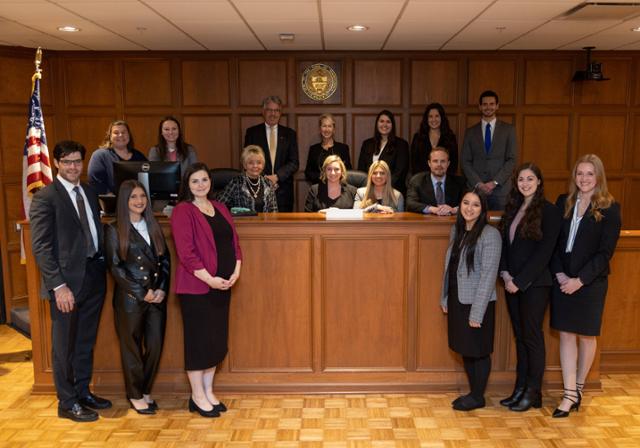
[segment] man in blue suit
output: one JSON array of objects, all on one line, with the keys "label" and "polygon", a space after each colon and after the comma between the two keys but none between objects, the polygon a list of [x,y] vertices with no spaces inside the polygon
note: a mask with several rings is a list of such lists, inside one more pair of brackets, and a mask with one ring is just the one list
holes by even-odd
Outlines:
[{"label": "man in blue suit", "polygon": [[465,131],[462,153],[462,167],[469,188],[479,188],[487,195],[489,210],[504,210],[507,195],[511,187],[510,178],[516,163],[517,153],[517,141],[515,129],[511,124],[498,120],[496,114],[499,108],[499,100],[496,92],[489,90],[481,94],[479,100],[479,108],[482,115],[481,122],[469,128]]}]

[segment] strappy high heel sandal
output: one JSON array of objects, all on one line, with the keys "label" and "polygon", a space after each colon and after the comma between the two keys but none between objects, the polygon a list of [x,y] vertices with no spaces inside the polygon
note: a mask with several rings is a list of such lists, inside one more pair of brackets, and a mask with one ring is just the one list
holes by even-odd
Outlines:
[{"label": "strappy high heel sandal", "polygon": [[578,390],[564,389],[564,394],[562,398],[563,400],[566,399],[572,403],[568,411],[565,411],[557,407],[553,412],[552,417],[555,418],[564,418],[569,416],[570,412],[574,410],[577,412],[579,409],[581,402],[581,395]]}]

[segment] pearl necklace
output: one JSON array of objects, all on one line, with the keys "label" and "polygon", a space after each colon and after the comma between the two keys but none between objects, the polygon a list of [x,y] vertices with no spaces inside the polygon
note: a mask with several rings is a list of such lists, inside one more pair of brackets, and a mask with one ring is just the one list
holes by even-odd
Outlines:
[{"label": "pearl necklace", "polygon": [[260,178],[257,179],[255,185],[248,176],[244,176],[246,177],[248,187],[254,199],[257,199],[258,195],[260,191]]}]

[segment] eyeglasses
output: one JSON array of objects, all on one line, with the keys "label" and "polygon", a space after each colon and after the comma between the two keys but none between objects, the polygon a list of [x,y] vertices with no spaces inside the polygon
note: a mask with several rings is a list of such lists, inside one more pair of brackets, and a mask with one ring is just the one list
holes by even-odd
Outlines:
[{"label": "eyeglasses", "polygon": [[64,166],[68,166],[75,165],[79,166],[82,165],[83,161],[82,159],[72,159],[74,160],[68,159],[62,159],[58,162]]},{"label": "eyeglasses", "polygon": [[266,108],[265,111],[271,113],[277,113],[281,112],[281,109],[279,108]]}]

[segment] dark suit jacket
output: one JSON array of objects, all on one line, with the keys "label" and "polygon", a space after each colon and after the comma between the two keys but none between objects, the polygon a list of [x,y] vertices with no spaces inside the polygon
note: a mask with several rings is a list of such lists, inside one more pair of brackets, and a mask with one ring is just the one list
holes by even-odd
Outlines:
[{"label": "dark suit jacket", "polygon": [[[44,286],[48,292],[65,282],[77,300],[81,300],[80,291],[85,274],[87,259],[87,253],[86,240],[83,235],[79,217],[70,197],[62,183],[55,177],[54,182],[34,195],[30,210],[30,217],[32,236],[32,244],[34,255],[42,276]],[[103,243],[103,228],[100,221],[98,200],[94,191],[88,184],[82,183],[81,186],[84,191],[89,203],[98,234],[98,251],[102,253]]]},{"label": "dark suit jacket", "polygon": [[493,134],[491,149],[487,155],[484,145],[481,122],[465,130],[461,159],[462,168],[469,187],[473,188],[479,182],[497,181],[499,184],[492,194],[501,197],[505,197],[511,188],[511,176],[516,164],[517,150],[517,142],[515,128],[510,124],[497,120]]},{"label": "dark suit jacket", "polygon": [[[392,177],[392,186],[403,194],[406,192],[406,179],[409,168],[409,151],[407,141],[397,136],[394,143],[388,142],[385,147],[379,159],[386,162],[389,166]],[[373,156],[376,149],[375,138],[369,138],[363,142],[358,162],[358,170],[368,173],[369,168],[373,161]]]},{"label": "dark suit jacket", "polygon": [[[436,206],[437,204],[435,193],[431,179],[431,174],[428,172],[422,172],[413,176],[409,182],[407,193],[407,211],[411,212],[420,213],[428,206]],[[445,181],[444,187],[445,203],[451,207],[455,207],[459,206],[464,188],[464,182],[462,178],[452,175],[447,175]]]},{"label": "dark suit jacket", "polygon": [[265,123],[248,128],[245,135],[244,146],[252,144],[260,146],[263,150],[265,154],[265,165],[264,174],[270,175],[274,166],[274,171],[278,176],[278,188],[276,192],[279,211],[292,211],[294,200],[293,178],[299,167],[299,162],[297,138],[296,133],[293,129],[280,125],[279,124],[277,133],[278,137],[275,162],[271,160],[268,143]]},{"label": "dark suit jacket", "polygon": [[552,278],[549,269],[549,263],[554,251],[560,230],[562,226],[562,219],[560,211],[551,202],[545,201],[542,218],[542,239],[538,241],[523,238],[520,234],[521,222],[516,230],[513,241],[509,242],[509,231],[512,220],[505,221],[502,237],[503,247],[500,265],[500,271],[508,271],[513,278],[514,284],[522,291],[526,291],[529,287],[546,286],[552,286]]},{"label": "dark suit jacket", "polygon": [[[609,262],[614,252],[620,232],[621,224],[620,207],[618,203],[614,203],[607,209],[600,210],[604,217],[597,223],[591,212],[591,205],[587,210],[579,225],[570,256],[566,258],[565,251],[570,229],[571,217],[563,219],[562,226],[554,254],[551,263],[551,273],[555,275],[556,273],[563,272],[571,278],[579,277],[584,285],[588,285],[598,278],[605,278],[610,272]],[[567,195],[560,195],[555,204],[563,215]]]},{"label": "dark suit jacket", "polygon": [[322,166],[326,158],[331,155],[336,155],[340,157],[344,163],[347,170],[351,170],[352,168],[349,151],[349,146],[343,143],[335,142],[333,146],[325,150],[320,143],[312,145],[309,149],[305,171],[306,180],[313,184],[318,183],[320,178]]},{"label": "dark suit jacket", "polygon": [[144,298],[148,290],[163,289],[168,295],[170,276],[170,256],[167,248],[162,256],[157,255],[155,248],[147,243],[145,239],[132,226],[129,235],[129,247],[126,258],[122,259],[119,254],[119,241],[116,223],[105,226],[105,247],[107,263],[109,267],[116,284],[114,291],[114,300],[118,300],[122,303],[126,303],[127,296],[144,305]]},{"label": "dark suit jacket", "polygon": [[[428,161],[430,152],[432,148],[429,138],[416,132],[413,137],[410,150],[411,158],[411,173],[416,174],[425,171],[429,171]],[[442,147],[448,150],[449,154],[450,165],[447,170],[447,175],[455,175],[458,165],[458,146],[455,134],[451,133],[449,136],[441,135],[436,147]]]}]

